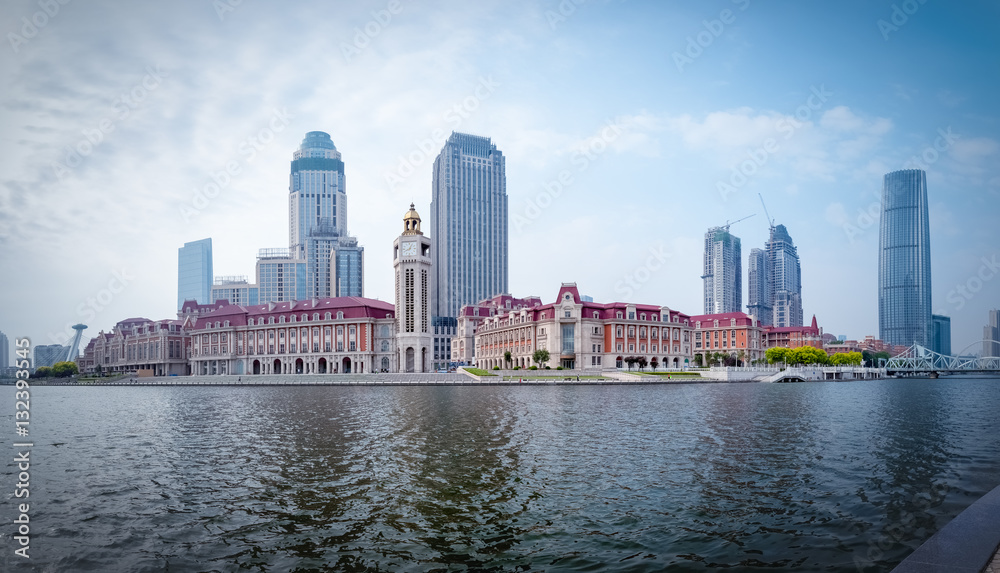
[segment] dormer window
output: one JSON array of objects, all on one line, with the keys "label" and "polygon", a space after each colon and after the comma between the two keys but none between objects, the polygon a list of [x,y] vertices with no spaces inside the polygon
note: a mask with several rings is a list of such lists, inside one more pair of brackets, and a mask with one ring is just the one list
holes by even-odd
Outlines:
[{"label": "dormer window", "polygon": [[319,313],[314,313],[313,315],[313,319],[314,321],[318,321],[319,319]]},{"label": "dormer window", "polygon": [[338,320],[342,320],[344,318],[344,314],[343,311],[338,311],[337,314],[337,318]]},{"label": "dormer window", "polygon": [[332,316],[333,315],[329,312],[326,312],[325,315],[325,320],[330,320]]},{"label": "dormer window", "polygon": [[279,317],[279,323],[283,323],[282,324],[286,322],[285,317],[284,315],[283,315]]}]

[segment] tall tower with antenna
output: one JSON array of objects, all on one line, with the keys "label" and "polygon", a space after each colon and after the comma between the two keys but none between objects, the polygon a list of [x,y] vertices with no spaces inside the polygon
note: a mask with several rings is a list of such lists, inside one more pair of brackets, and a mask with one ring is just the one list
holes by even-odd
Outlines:
[{"label": "tall tower with antenna", "polygon": [[725,225],[708,229],[705,236],[704,271],[702,276],[704,289],[704,314],[718,314],[742,311],[742,285],[741,246],[740,239],[730,233],[730,226],[753,216],[751,215],[732,222],[727,221]]}]

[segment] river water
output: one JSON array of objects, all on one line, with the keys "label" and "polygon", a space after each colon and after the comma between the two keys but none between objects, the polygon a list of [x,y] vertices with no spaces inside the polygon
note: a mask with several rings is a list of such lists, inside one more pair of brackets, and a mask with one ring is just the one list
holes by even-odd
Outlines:
[{"label": "river water", "polygon": [[[666,386],[346,387],[33,387],[31,405],[30,560],[13,555],[16,467],[10,454],[0,468],[0,571],[480,571],[886,571],[976,499],[1000,483],[1000,378],[952,378],[948,379],[786,384],[699,384]],[[0,419],[9,444],[14,442],[13,387],[0,388]]]}]

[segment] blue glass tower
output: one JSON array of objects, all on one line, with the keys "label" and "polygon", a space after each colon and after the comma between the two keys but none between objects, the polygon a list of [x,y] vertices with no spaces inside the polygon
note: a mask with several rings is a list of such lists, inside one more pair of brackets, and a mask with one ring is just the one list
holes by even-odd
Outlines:
[{"label": "blue glass tower", "polygon": [[178,311],[182,307],[185,300],[195,300],[200,304],[209,304],[213,302],[211,291],[213,283],[212,241],[210,237],[202,240],[185,243],[183,247],[178,249]]},{"label": "blue glass tower", "polygon": [[331,228],[341,235],[347,235],[347,213],[346,184],[344,174],[344,164],[328,133],[318,131],[307,132],[300,146],[293,154],[289,186],[289,244],[291,257],[306,259],[306,244],[310,231],[318,227]]},{"label": "blue glass tower", "polygon": [[461,305],[475,303],[498,294],[506,293],[508,288],[508,209],[505,172],[505,158],[490,138],[453,132],[434,162],[431,210],[432,255],[435,281],[432,315],[442,317],[457,317]]},{"label": "blue glass tower", "polygon": [[884,176],[880,225],[879,260],[879,331],[881,340],[894,345],[908,346],[916,343],[929,348],[932,332],[930,240],[926,174],[923,170],[911,169],[892,172]]}]

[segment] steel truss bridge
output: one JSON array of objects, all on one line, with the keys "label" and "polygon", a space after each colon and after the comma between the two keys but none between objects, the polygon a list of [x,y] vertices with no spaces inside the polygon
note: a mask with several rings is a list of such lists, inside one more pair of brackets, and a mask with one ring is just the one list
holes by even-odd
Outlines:
[{"label": "steel truss bridge", "polygon": [[888,376],[929,375],[933,377],[943,374],[981,373],[1000,374],[1000,357],[983,357],[975,358],[950,356],[941,354],[919,345],[915,344],[903,353],[886,361],[884,368]]}]

